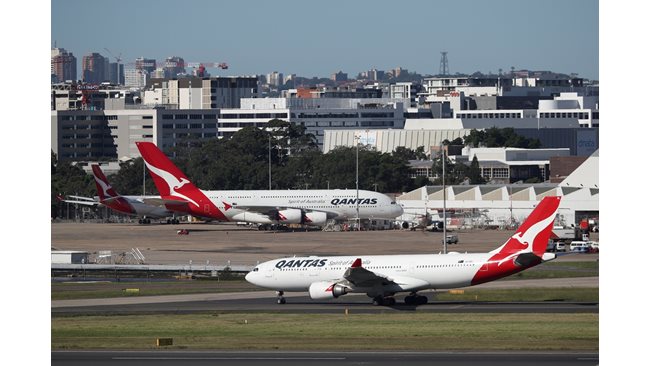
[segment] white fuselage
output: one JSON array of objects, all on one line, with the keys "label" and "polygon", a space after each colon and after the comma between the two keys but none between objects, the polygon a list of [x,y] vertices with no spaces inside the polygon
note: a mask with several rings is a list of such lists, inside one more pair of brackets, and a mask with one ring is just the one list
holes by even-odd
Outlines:
[{"label": "white fuselage", "polygon": [[[493,254],[487,253],[463,254],[452,253],[448,254],[354,256],[320,257],[302,257],[284,258],[265,262],[259,265],[246,276],[246,280],[258,286],[281,291],[307,291],[312,283],[323,281],[339,281],[343,278],[346,271],[357,258],[362,258],[362,264],[363,268],[390,279],[401,285],[391,291],[417,291],[425,289],[443,289],[470,286],[478,271],[484,269],[484,265]],[[363,288],[353,292],[366,292]]]},{"label": "white fuselage", "polygon": [[[125,199],[135,212],[129,214],[140,217],[161,218],[171,217],[174,216],[174,212],[169,210],[164,207],[148,204],[143,202],[141,196],[120,196]],[[159,196],[155,197],[159,199]]]},{"label": "white fuselage", "polygon": [[345,190],[336,189],[332,190],[260,190],[238,191],[201,191],[231,221],[242,221],[264,223],[272,223],[277,221],[274,217],[269,217],[266,213],[271,210],[298,209],[308,212],[322,212],[327,213],[327,219],[334,218],[338,220],[352,219],[357,217],[357,206],[359,219],[388,219],[398,217],[402,212],[401,206],[387,196],[378,192],[359,190],[357,199],[357,190]]}]

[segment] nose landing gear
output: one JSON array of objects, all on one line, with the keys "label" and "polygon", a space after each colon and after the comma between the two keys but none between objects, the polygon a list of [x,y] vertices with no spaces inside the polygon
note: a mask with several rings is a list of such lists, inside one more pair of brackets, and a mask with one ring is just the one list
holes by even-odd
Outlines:
[{"label": "nose landing gear", "polygon": [[277,298],[277,304],[284,304],[286,303],[286,299],[283,296],[283,291],[278,291],[276,292]]}]

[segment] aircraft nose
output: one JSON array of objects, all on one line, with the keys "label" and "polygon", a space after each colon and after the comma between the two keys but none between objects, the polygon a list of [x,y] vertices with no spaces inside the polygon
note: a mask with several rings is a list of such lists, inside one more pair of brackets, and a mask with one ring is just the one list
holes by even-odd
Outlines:
[{"label": "aircraft nose", "polygon": [[254,279],[254,272],[252,271],[248,273],[247,273],[245,277],[245,280],[250,283],[253,284],[255,284]]},{"label": "aircraft nose", "polygon": [[398,204],[396,204],[394,209],[394,213],[395,217],[400,216],[403,214],[403,210],[404,211],[402,206]]}]

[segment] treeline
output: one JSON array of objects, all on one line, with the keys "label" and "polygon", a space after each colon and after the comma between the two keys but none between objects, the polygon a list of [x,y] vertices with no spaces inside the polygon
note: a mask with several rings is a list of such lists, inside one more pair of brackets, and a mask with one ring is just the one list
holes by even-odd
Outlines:
[{"label": "treeline", "polygon": [[[229,139],[214,139],[173,149],[176,164],[200,187],[225,190],[246,189],[269,189],[269,151],[271,163],[271,189],[356,189],[356,148],[339,147],[325,154],[318,149],[315,136],[306,132],[306,127],[279,120],[271,120],[267,127],[269,131],[251,127],[243,128]],[[411,150],[402,148],[396,153],[381,153],[361,146],[358,151],[359,179],[359,188],[384,192],[401,192],[416,188],[416,183],[409,176],[408,160],[417,157],[418,153]],[[419,149],[420,156],[424,156],[423,149]]]}]

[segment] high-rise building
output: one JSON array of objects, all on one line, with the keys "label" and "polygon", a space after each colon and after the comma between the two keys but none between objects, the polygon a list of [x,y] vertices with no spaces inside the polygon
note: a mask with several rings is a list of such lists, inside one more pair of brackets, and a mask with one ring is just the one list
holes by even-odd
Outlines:
[{"label": "high-rise building", "polygon": [[98,84],[108,79],[107,61],[108,59],[102,56],[98,53],[92,53],[88,55],[82,57],[82,63],[83,81],[87,83],[91,83]]},{"label": "high-rise building", "polygon": [[108,78],[111,83],[117,85],[124,85],[125,83],[124,66],[123,64],[115,63],[109,63],[108,74]]},{"label": "high-rise building", "polygon": [[51,74],[56,76],[56,82],[64,82],[68,80],[76,81],[77,77],[77,61],[73,54],[62,48],[52,48],[51,53]]},{"label": "high-rise building", "polygon": [[331,75],[330,79],[334,81],[347,81],[348,79],[348,74],[341,71],[338,71],[338,72]]},{"label": "high-rise building", "polygon": [[273,72],[267,75],[267,82],[269,85],[278,86],[284,85],[284,80],[283,73],[280,73],[276,71]]},{"label": "high-rise building", "polygon": [[147,59],[143,57],[140,57],[135,59],[135,69],[138,70],[144,70],[151,74],[152,73],[156,70],[156,60],[154,59]]},{"label": "high-rise building", "polygon": [[184,59],[180,57],[174,56],[173,57],[169,57],[165,60],[163,69],[165,78],[174,78],[181,74],[186,74]]},{"label": "high-rise building", "polygon": [[125,69],[125,86],[133,88],[143,88],[146,84],[150,74],[146,70],[138,69]]}]

